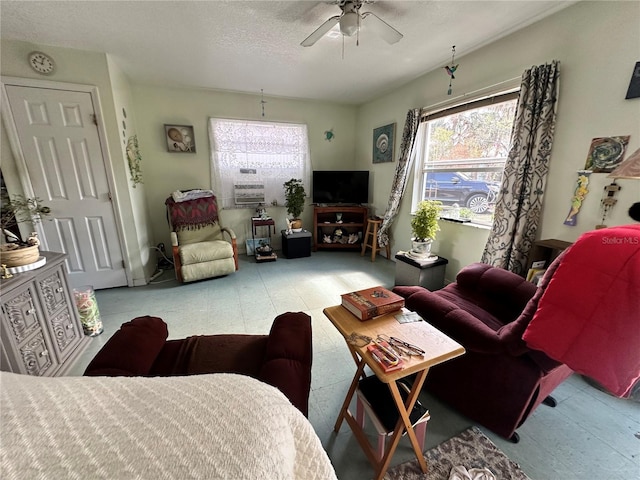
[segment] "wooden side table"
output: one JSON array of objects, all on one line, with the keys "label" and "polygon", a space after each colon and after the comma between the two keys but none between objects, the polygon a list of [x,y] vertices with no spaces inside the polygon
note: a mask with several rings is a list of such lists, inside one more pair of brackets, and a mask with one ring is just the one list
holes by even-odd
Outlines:
[{"label": "wooden side table", "polygon": [[[398,323],[393,313],[362,322],[342,306],[324,308],[324,314],[346,339],[354,332],[375,339],[379,335],[394,336],[419,347],[427,353],[423,356],[404,357],[404,368],[386,374],[364,346],[358,346],[346,343],[357,366],[357,369],[335,424],[334,431],[338,432],[344,419],[348,423],[367,457],[376,470],[375,479],[380,480],[384,477],[402,435],[406,431],[422,472],[427,473],[427,467],[418,441],[408,413],[412,410],[430,367],[466,353],[462,346],[426,322]],[[360,378],[364,376],[365,365],[369,367],[380,380],[388,385],[400,417],[393,432],[384,456],[380,458],[369,442],[359,423],[349,410],[349,405],[358,386]],[[412,374],[417,374],[405,404],[399,391],[396,381]]]},{"label": "wooden side table", "polygon": [[277,256],[272,250],[270,254],[262,255],[258,252],[258,248],[255,244],[255,238],[258,227],[267,227],[267,232],[269,240],[269,244],[271,247],[271,229],[273,229],[273,234],[275,234],[275,221],[271,218],[253,217],[251,218],[252,228],[252,239],[254,243],[256,262],[275,261],[277,258]]}]

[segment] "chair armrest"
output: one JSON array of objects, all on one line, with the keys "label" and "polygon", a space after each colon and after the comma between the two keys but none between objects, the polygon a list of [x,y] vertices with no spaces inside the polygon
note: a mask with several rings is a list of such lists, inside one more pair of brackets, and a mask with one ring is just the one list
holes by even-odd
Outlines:
[{"label": "chair armrest", "polygon": [[167,324],[159,317],[145,316],[136,318],[123,324],[120,328],[105,344],[92,360],[84,372],[84,376],[136,376],[147,375],[164,345],[168,336]]},{"label": "chair armrest", "polygon": [[171,245],[175,247],[179,246],[177,234],[175,231],[171,231],[170,234],[171,241]]},{"label": "chair armrest", "polygon": [[234,231],[229,228],[225,227],[221,227],[221,231],[223,234],[225,233],[230,236],[234,259],[235,269],[236,271],[239,270],[238,256],[238,252],[236,236],[234,232]]},{"label": "chair armrest", "polygon": [[464,346],[466,350],[486,354],[500,354],[506,351],[505,346],[497,332],[486,325],[480,320],[448,300],[425,288],[406,297],[405,305],[408,309],[416,312],[432,325]]},{"label": "chair armrest", "polygon": [[227,227],[221,227],[221,231],[228,234],[229,235],[231,239],[235,240],[236,239],[236,235],[234,232],[234,231]]},{"label": "chair armrest", "polygon": [[265,355],[265,360],[258,378],[263,381],[281,390],[289,399],[304,415],[308,417],[308,401],[311,383],[312,347],[312,340],[311,319],[307,314],[300,312],[287,312],[276,317],[270,332]]}]

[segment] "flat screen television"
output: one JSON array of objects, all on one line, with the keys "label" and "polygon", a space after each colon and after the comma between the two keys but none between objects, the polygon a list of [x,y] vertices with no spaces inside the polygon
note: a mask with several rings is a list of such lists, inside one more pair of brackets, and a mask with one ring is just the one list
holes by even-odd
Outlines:
[{"label": "flat screen television", "polygon": [[312,198],[314,204],[364,204],[368,203],[369,171],[321,171],[317,170],[313,172]]}]

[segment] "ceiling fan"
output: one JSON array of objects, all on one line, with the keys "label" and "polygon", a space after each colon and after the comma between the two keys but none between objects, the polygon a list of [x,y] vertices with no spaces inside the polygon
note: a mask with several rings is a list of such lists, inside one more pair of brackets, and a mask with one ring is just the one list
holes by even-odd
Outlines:
[{"label": "ceiling fan", "polygon": [[365,0],[339,0],[335,2],[343,12],[339,15],[333,16],[326,21],[310,35],[306,39],[301,42],[301,46],[308,47],[313,45],[333,28],[338,23],[342,35],[350,37],[359,33],[361,25],[365,20],[367,25],[373,28],[388,44],[395,44],[403,38],[403,35],[393,27],[371,12],[364,12],[360,13],[360,9],[364,3],[373,3]]}]

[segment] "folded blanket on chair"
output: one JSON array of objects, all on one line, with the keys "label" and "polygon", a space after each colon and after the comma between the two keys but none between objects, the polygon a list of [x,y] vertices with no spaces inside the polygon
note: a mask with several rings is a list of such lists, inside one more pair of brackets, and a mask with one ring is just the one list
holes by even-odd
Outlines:
[{"label": "folded blanket on chair", "polygon": [[172,193],[172,197],[175,202],[180,202],[200,198],[214,196],[214,191],[210,190],[193,189],[193,190],[184,191],[177,190]]},{"label": "folded blanket on chair", "polygon": [[165,202],[168,208],[169,221],[174,231],[187,230],[196,230],[208,225],[215,225],[218,221],[218,215],[216,197],[212,195],[205,197],[176,202],[173,197],[168,197]]}]

